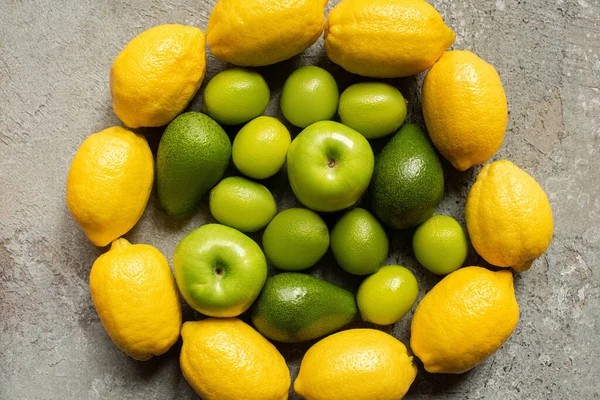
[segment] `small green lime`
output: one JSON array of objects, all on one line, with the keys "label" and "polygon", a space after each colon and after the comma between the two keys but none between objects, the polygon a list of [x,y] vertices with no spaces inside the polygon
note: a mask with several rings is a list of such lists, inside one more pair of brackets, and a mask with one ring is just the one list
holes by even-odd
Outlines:
[{"label": "small green lime", "polygon": [[356,130],[369,139],[384,137],[397,131],[404,122],[407,114],[406,102],[399,90],[388,84],[376,82],[365,82],[352,85],[343,92],[339,101],[339,114],[342,123]]},{"label": "small green lime", "polygon": [[434,215],[416,229],[413,238],[413,249],[416,257],[420,264],[433,273],[440,275],[446,275],[456,270],[462,266],[465,261],[467,255],[468,247],[466,234],[461,226],[454,218],[443,215]]},{"label": "small green lime", "polygon": [[255,179],[264,179],[274,175],[284,166],[288,148],[291,142],[291,137],[287,128],[276,118],[264,116],[260,116],[247,123],[237,134],[233,142],[232,155],[233,162],[238,170],[245,175]]},{"label": "small green lime", "polygon": [[306,66],[300,68],[295,71],[288,77],[283,86],[280,101],[280,107],[285,118],[292,124],[298,127],[303,128],[317,121],[332,119],[336,112],[338,106],[339,96],[338,87],[336,82],[332,75],[327,71],[321,68],[314,66]]},{"label": "small green lime", "polygon": [[396,265],[390,265],[379,268],[379,271],[365,279],[360,286],[357,295],[357,304],[363,320],[380,325],[387,325],[395,323],[408,313],[416,301],[418,294],[418,284],[416,279],[412,272],[404,267]]},{"label": "small green lime", "polygon": [[326,224],[318,214],[310,210],[301,208],[291,208],[277,214],[265,229],[262,240],[263,249],[268,260],[278,268],[289,271],[296,271],[306,269],[314,265],[326,252],[329,246],[329,233]]},{"label": "small green lime", "polygon": [[270,98],[269,88],[263,77],[258,73],[249,69],[237,68],[232,68],[216,74],[208,83],[204,91],[202,111],[210,116],[220,123],[227,125],[235,125],[247,122],[263,113],[267,106]]},{"label": "small green lime", "polygon": [[331,233],[331,248],[334,256],[337,262],[345,271],[357,275],[363,275],[375,273],[387,257],[389,248],[389,241],[383,228],[379,221],[367,210],[360,208],[356,208],[343,215],[334,227]]},{"label": "small green lime", "polygon": [[229,177],[224,179],[211,190],[209,202],[210,211],[215,219],[222,224],[229,226],[244,232],[255,232],[265,227],[273,218],[277,212],[277,208],[275,200],[269,190],[265,186],[241,177]]}]

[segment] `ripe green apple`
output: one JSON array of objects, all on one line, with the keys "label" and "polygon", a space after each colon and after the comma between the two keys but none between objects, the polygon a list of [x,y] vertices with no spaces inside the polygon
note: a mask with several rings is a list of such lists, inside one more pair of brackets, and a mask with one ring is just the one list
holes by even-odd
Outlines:
[{"label": "ripe green apple", "polygon": [[235,317],[247,310],[259,294],[266,280],[267,274],[267,263],[264,254],[255,241],[237,230],[220,224],[207,224],[193,231],[183,238],[176,247],[173,260],[176,281],[180,292],[188,304],[197,311],[208,316],[217,317]]},{"label": "ripe green apple", "polygon": [[287,154],[288,176],[292,189],[298,200],[307,207],[317,211],[331,212],[347,208],[355,204],[368,187],[373,172],[374,162],[374,155],[370,145],[363,135],[352,129],[339,123],[331,121],[321,121],[308,126],[292,141]]}]

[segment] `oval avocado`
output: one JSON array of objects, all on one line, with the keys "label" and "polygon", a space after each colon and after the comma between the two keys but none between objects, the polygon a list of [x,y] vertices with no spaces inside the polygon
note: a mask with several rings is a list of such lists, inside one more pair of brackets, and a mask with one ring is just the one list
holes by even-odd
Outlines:
[{"label": "oval avocado", "polygon": [[160,141],[157,156],[157,194],[162,207],[168,214],[176,216],[183,216],[194,211],[200,200],[222,177],[229,163],[231,156],[231,141],[221,126],[207,115],[197,112],[189,112],[180,115],[168,125]]},{"label": "oval avocado", "polygon": [[436,210],[443,196],[444,188],[444,176],[441,162],[426,133],[418,126],[414,124],[405,124],[391,139],[385,146],[376,160],[372,179],[369,191],[373,211],[382,222],[395,229],[409,228],[420,224],[432,216]]},{"label": "oval avocado", "polygon": [[254,304],[252,315],[253,324],[260,333],[272,340],[291,343],[311,340],[324,336],[340,329],[355,319],[358,314],[356,302],[353,293],[316,277],[300,273],[282,273],[268,278],[259,297]]}]

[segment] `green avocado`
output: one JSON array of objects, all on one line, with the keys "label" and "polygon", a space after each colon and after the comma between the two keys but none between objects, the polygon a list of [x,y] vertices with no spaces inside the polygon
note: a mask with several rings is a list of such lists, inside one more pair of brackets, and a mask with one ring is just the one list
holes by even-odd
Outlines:
[{"label": "green avocado", "polygon": [[444,190],[444,176],[441,162],[426,133],[418,126],[414,124],[404,124],[385,146],[376,160],[372,179],[369,190],[373,212],[385,224],[395,229],[409,228],[418,225],[431,217],[436,210],[443,196]]},{"label": "green avocado", "polygon": [[259,298],[255,302],[252,315],[252,321],[257,330],[271,340],[290,343],[306,341],[318,338],[339,330],[357,317],[358,311],[354,295],[346,290],[313,276],[300,273],[282,273],[268,278]]},{"label": "green avocado", "polygon": [[183,216],[194,211],[202,197],[217,183],[221,180],[231,158],[231,142],[226,133],[219,124],[207,115],[197,112],[189,112],[180,115],[167,126],[159,144],[157,156],[157,193],[161,205],[168,214],[176,216]]}]

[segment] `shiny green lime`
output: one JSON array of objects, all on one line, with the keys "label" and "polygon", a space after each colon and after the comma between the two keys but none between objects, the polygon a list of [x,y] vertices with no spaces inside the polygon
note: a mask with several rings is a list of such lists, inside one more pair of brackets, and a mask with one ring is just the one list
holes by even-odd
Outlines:
[{"label": "shiny green lime", "polygon": [[283,86],[280,101],[280,107],[285,118],[293,125],[303,128],[315,122],[325,120],[329,120],[333,118],[337,110],[339,98],[338,86],[332,75],[327,71],[321,68],[314,66],[305,66],[296,70],[288,77]]},{"label": "shiny green lime", "polygon": [[413,238],[413,249],[416,257],[420,264],[433,273],[439,275],[446,275],[456,270],[462,266],[466,260],[468,249],[467,237],[461,225],[452,217],[443,215],[435,215],[418,227],[415,232]]},{"label": "shiny green lime", "polygon": [[343,215],[333,228],[331,234],[331,248],[334,256],[338,264],[346,271],[352,274],[359,275],[363,275],[375,273],[388,256],[389,246],[389,241],[381,224],[369,211],[361,208],[356,208]]},{"label": "shiny green lime", "polygon": [[326,224],[318,214],[310,210],[301,208],[292,208],[283,211],[275,216],[264,231],[262,243],[265,254],[271,263],[278,268],[289,271],[296,271],[306,269],[314,265],[326,252],[329,246],[329,233]]},{"label": "shiny green lime", "polygon": [[277,212],[277,208],[275,200],[269,190],[264,186],[260,184],[241,177],[229,177],[224,179],[211,190],[209,204],[210,210],[214,218],[220,223],[244,232],[255,232],[265,227],[273,218]]},{"label": "shiny green lime", "polygon": [[256,179],[264,179],[275,175],[283,166],[285,162],[288,149],[291,142],[291,137],[289,131],[280,121],[275,118],[266,116],[260,116],[247,123],[237,134],[233,142],[232,155],[233,162],[238,170],[247,176]]},{"label": "shiny green lime", "polygon": [[389,265],[380,268],[379,271],[365,279],[360,286],[357,295],[357,301],[361,316],[363,320],[380,325],[387,325],[395,323],[407,314],[415,303],[418,293],[418,284],[416,279],[412,272],[404,267],[396,265]]},{"label": "shiny green lime", "polygon": [[406,101],[398,89],[388,84],[377,82],[365,82],[352,85],[345,90],[340,97],[339,104],[339,114],[342,123],[356,130],[369,139],[380,138],[396,132],[405,121],[407,113]]},{"label": "shiny green lime", "polygon": [[245,123],[262,114],[267,107],[270,97],[269,87],[264,79],[259,73],[252,70],[240,68],[231,68],[217,74],[208,83],[204,91],[202,110],[221,124],[228,125],[236,125]]}]

